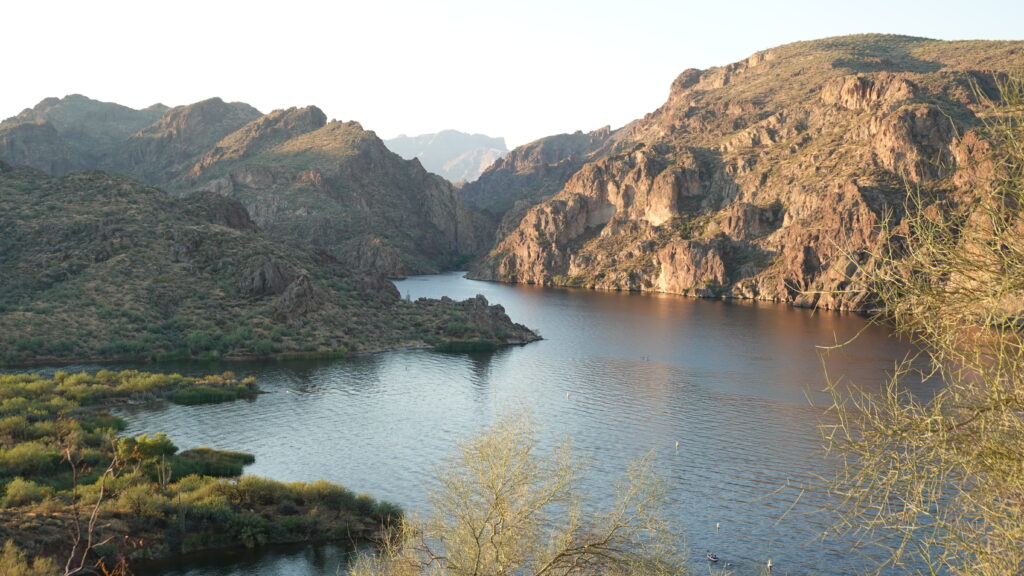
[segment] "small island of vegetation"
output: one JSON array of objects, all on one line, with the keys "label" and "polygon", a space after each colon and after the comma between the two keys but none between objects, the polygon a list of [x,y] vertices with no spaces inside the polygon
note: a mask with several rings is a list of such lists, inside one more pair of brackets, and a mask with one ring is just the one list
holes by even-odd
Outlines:
[{"label": "small island of vegetation", "polygon": [[253,476],[242,476],[243,467],[255,461],[251,454],[200,447],[182,451],[164,434],[119,437],[127,423],[108,411],[113,405],[164,400],[189,405],[256,397],[259,391],[253,378],[240,379],[230,372],[197,378],[132,371],[100,371],[94,374],[57,372],[50,377],[34,374],[0,375],[0,539],[6,543],[0,554],[0,573],[41,574],[74,573],[93,567],[123,570],[129,561],[224,547],[254,547],[269,543],[367,539],[402,516],[396,506],[324,481],[285,483]]}]

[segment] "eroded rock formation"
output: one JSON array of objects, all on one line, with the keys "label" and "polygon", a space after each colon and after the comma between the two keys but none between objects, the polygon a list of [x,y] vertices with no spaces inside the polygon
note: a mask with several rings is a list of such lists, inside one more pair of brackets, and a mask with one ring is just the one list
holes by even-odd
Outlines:
[{"label": "eroded rock formation", "polygon": [[[868,303],[856,280],[880,246],[879,226],[900,227],[908,185],[923,189],[936,198],[954,198],[979,182],[978,156],[983,147],[975,130],[986,99],[997,98],[993,77],[1023,62],[1024,42],[955,43],[896,36],[864,35],[793,44],[762,52],[736,64],[704,71],[686,70],[674,81],[667,103],[649,115],[605,136],[605,141],[574,168],[555,195],[536,203],[544,185],[514,180],[516,174],[537,173],[571,162],[570,157],[540,160],[511,169],[496,163],[491,178],[507,183],[499,198],[506,209],[517,201],[533,202],[503,234],[497,246],[473,273],[476,278],[515,282],[772,300],[834,309],[860,309]],[[524,158],[530,147],[512,151],[503,162]]]}]

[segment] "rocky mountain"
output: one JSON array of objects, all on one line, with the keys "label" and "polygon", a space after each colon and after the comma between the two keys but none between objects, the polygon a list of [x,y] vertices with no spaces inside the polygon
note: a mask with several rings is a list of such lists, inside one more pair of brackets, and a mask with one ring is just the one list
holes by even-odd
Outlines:
[{"label": "rocky mountain", "polygon": [[226,135],[239,129],[263,115],[257,110],[245,103],[227,103],[218,98],[211,98],[200,102],[167,110],[157,121],[132,134],[121,146],[116,157],[110,159],[103,167],[130,175],[148,183],[164,186],[174,183],[187,175],[193,165]]},{"label": "rocky mountain", "polygon": [[246,205],[261,228],[270,236],[288,241],[308,243],[327,250],[353,269],[381,272],[391,276],[434,272],[461,266],[472,257],[485,253],[490,244],[491,222],[461,202],[449,182],[424,170],[416,161],[406,161],[389,151],[375,134],[365,130],[356,122],[325,122],[324,114],[314,107],[276,112],[260,118],[224,138],[192,168],[187,184],[188,188],[215,192],[236,198]]},{"label": "rocky mountain", "polygon": [[136,110],[116,104],[96,101],[80,95],[70,95],[61,99],[49,98],[11,118],[0,123],[0,158],[10,163],[28,165],[55,175],[61,175],[74,171],[95,168],[111,168],[107,164],[118,157],[122,145],[131,135],[158,120],[169,108],[158,104],[143,110]]},{"label": "rocky mountain", "polygon": [[265,237],[239,202],[213,193],[198,193],[180,199],[134,180],[97,171],[81,172],[57,178],[28,167],[14,167],[0,162],[0,364],[94,360],[351,353],[403,346],[440,345],[453,341],[522,342],[536,338],[530,331],[511,322],[500,307],[490,307],[482,297],[464,302],[402,300],[393,285],[379,276],[356,274],[323,250],[290,246]]},{"label": "rocky mountain", "polygon": [[476,181],[467,183],[458,192],[467,204],[489,214],[500,222],[498,229],[499,239],[505,236],[522,218],[528,209],[556,194],[582,165],[600,154],[610,142],[611,131],[609,126],[589,133],[578,132],[547,137],[517,148],[487,168]]},{"label": "rocky mountain", "polygon": [[[667,102],[660,109],[610,134],[580,160],[571,153],[528,160],[515,167],[497,164],[477,182],[505,182],[489,190],[468,187],[463,192],[470,203],[500,212],[547,196],[563,180],[557,193],[529,209],[474,272],[474,277],[501,281],[773,300],[826,308],[857,309],[866,304],[864,291],[850,289],[861,267],[873,265],[872,253],[879,245],[878,225],[900,226],[907,186],[916,187],[937,200],[954,202],[982,180],[977,163],[983,145],[976,130],[990,100],[999,98],[995,78],[1024,64],[1024,42],[948,42],[900,36],[859,35],[796,43],[760,52],[743,61],[710,70],[686,70],[673,82]],[[541,141],[511,152],[503,162],[526,157]],[[522,176],[557,172],[550,177]]]},{"label": "rocky mountain", "polygon": [[421,135],[412,137],[403,135],[384,141],[385,145],[392,151],[409,160],[416,158],[429,171],[455,183],[471,182],[477,179],[483,171],[508,152],[504,139],[500,137],[495,138],[479,134],[469,134],[453,130],[445,130],[438,133]]},{"label": "rocky mountain", "polygon": [[448,181],[428,173],[417,161],[406,161],[387,150],[378,137],[354,122],[330,122],[318,107],[295,108],[263,114],[245,103],[227,103],[217,98],[174,108],[156,106],[140,111],[70,95],[63,99],[50,99],[0,124],[0,161],[28,165],[56,175],[92,168],[124,174],[182,196],[198,191],[214,191],[240,200],[266,234],[277,240],[310,244],[323,249],[353,270],[397,276],[455,268],[484,253],[492,246],[494,221],[465,206]]}]

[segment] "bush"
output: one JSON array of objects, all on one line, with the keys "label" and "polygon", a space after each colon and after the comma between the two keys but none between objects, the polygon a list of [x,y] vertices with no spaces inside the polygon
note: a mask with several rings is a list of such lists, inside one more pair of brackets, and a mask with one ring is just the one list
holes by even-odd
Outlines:
[{"label": "bush", "polygon": [[269,536],[270,526],[267,520],[253,513],[246,512],[241,514],[236,514],[229,523],[229,528],[231,532],[242,544],[248,548],[252,548],[266,544]]},{"label": "bush", "polygon": [[[981,134],[990,146],[985,159],[990,175],[974,182],[978,192],[970,202],[940,208],[918,191],[909,193],[906,222],[884,232],[886,250],[876,255],[882,265],[865,275],[878,294],[883,319],[916,345],[920,356],[897,366],[880,394],[841,392],[833,385],[835,425],[824,429],[830,447],[844,459],[829,488],[842,499],[835,533],[852,533],[864,541],[898,543],[885,551],[884,566],[920,566],[932,574],[1024,575],[1024,412],[1024,127],[1024,76],[999,82],[1002,104],[984,112]],[[911,391],[920,378],[919,365],[929,366],[936,392],[923,398]]]},{"label": "bush", "polygon": [[234,477],[241,476],[244,466],[255,462],[255,457],[249,453],[229,451],[217,451],[203,446],[185,451],[177,455],[171,462],[173,473],[173,478],[181,478],[191,475],[222,477]]},{"label": "bush", "polygon": [[116,505],[118,509],[128,512],[137,517],[142,518],[159,519],[163,518],[169,505],[168,499],[154,490],[148,483],[139,483],[123,489],[118,496]]},{"label": "bush", "polygon": [[15,576],[52,576],[58,573],[58,568],[51,558],[37,557],[29,561],[26,556],[12,541],[8,540],[0,551],[0,574]]},{"label": "bush", "polygon": [[238,398],[238,392],[231,389],[217,388],[205,386],[198,386],[176,391],[170,398],[172,402],[183,405],[194,405],[218,403],[232,401]]},{"label": "bush", "polygon": [[22,506],[39,502],[47,498],[53,494],[53,490],[48,487],[41,486],[31,481],[25,480],[20,477],[16,477],[8,483],[2,502],[2,506],[7,508]]},{"label": "bush", "polygon": [[[460,446],[457,453],[439,466],[438,488],[431,494],[432,514],[426,521],[408,521],[398,528],[389,543],[377,554],[360,556],[349,571],[356,576],[426,576],[468,576],[480,574],[556,574],[578,576],[597,574],[664,576],[687,574],[676,534],[660,514],[668,496],[646,459],[630,467],[617,487],[615,504],[605,513],[588,513],[578,485],[584,474],[567,444],[556,448],[548,455],[540,453],[539,440],[527,414],[505,415],[495,426]],[[357,499],[361,507],[373,501],[361,496]]]},{"label": "bush", "polygon": [[281,482],[256,476],[243,476],[237,484],[240,502],[250,506],[258,504],[265,505],[270,505],[290,496],[287,486]]},{"label": "bush", "polygon": [[61,460],[61,453],[38,442],[26,442],[17,445],[4,452],[0,453],[0,476],[26,476],[48,474],[56,470]]},{"label": "bush", "polygon": [[27,419],[22,415],[0,418],[0,436],[18,440],[25,439],[27,436],[29,424]]},{"label": "bush", "polygon": [[117,452],[120,457],[127,460],[135,460],[141,462],[152,461],[175,454],[178,449],[168,437],[161,432],[151,437],[146,434],[133,438],[129,437],[119,439],[117,447]]},{"label": "bush", "polygon": [[347,488],[321,480],[312,483],[293,485],[295,490],[306,503],[324,508],[337,514],[343,511],[354,508],[356,501],[356,496]]}]

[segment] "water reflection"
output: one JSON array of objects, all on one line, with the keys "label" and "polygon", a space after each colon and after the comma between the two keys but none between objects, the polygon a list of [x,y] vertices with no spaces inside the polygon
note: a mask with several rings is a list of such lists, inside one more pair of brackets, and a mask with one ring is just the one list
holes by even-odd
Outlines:
[{"label": "water reflection", "polygon": [[[196,407],[134,408],[126,411],[132,433],[166,431],[183,449],[199,445],[256,452],[257,462],[248,471],[284,480],[328,479],[422,512],[435,466],[461,440],[488,423],[505,407],[524,402],[534,406],[547,444],[567,436],[595,462],[585,487],[598,503],[611,499],[613,482],[629,460],[654,452],[659,470],[671,485],[671,516],[685,529],[691,550],[714,549],[740,573],[753,572],[771,556],[779,574],[847,574],[861,565],[849,542],[816,542],[828,518],[817,512],[829,502],[813,488],[815,478],[830,472],[821,454],[818,427],[823,412],[809,404],[808,397],[823,401],[823,364],[850,383],[876,388],[907,348],[879,327],[868,326],[857,316],[803,311],[773,304],[703,301],[663,295],[637,295],[488,284],[449,275],[411,278],[396,284],[403,295],[464,298],[481,293],[504,306],[513,318],[541,331],[546,340],[489,354],[460,355],[405,351],[337,361],[228,365],[238,373],[257,375],[267,393],[252,402]],[[277,574],[279,558],[247,566],[245,574]],[[860,337],[848,346],[820,356],[816,347],[845,341],[860,332]],[[174,575],[217,576],[227,573],[197,567]],[[336,570],[309,563],[304,574],[333,575]]]}]

